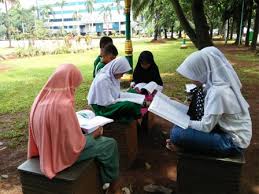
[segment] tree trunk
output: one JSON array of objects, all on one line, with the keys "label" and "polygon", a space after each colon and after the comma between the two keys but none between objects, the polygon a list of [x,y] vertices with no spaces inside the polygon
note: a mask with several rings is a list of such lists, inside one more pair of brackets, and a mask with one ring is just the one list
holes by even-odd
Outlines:
[{"label": "tree trunk", "polygon": [[197,38],[196,34],[194,30],[190,25],[190,24],[186,18],[183,11],[181,6],[179,2],[179,0],[171,0],[171,2],[174,8],[176,14],[180,22],[180,23],[184,30],[187,34],[195,46],[198,48],[198,45]]},{"label": "tree trunk", "polygon": [[169,38],[174,39],[173,35],[174,27],[172,24],[171,29],[171,37]]},{"label": "tree trunk", "polygon": [[253,1],[252,0],[248,3],[250,3],[248,13],[248,20],[247,18],[248,21],[246,35],[245,46],[249,46],[250,41],[249,40],[250,31],[251,23],[252,15],[252,11]]},{"label": "tree trunk", "polygon": [[251,49],[254,50],[256,50],[257,38],[258,38],[259,22],[259,0],[257,0],[255,1],[257,5],[256,6],[256,15],[254,25],[254,32],[252,41],[251,45]]},{"label": "tree trunk", "polygon": [[229,37],[230,31],[230,19],[228,19],[227,22],[227,32],[226,39],[228,40],[230,36]]},{"label": "tree trunk", "polygon": [[234,18],[232,18],[231,30],[230,34],[230,38],[232,41],[233,37],[234,27],[235,21],[234,23]]},{"label": "tree trunk", "polygon": [[[236,32],[237,36],[235,42],[236,45],[240,44],[239,43],[239,38],[241,37],[242,40],[242,36],[243,26],[244,25],[240,26],[241,23],[241,18],[242,6],[242,2],[240,3],[239,4],[234,12],[234,18],[236,18],[235,23],[236,21]],[[240,28],[241,27],[241,35],[240,32]],[[242,45],[242,41],[241,39],[241,43]]]},{"label": "tree trunk", "polygon": [[7,27],[6,33],[6,37],[9,42],[9,48],[13,47],[12,46],[11,42],[10,29],[10,25],[9,16],[7,4],[6,0],[4,1],[5,5],[5,9],[6,13],[7,24],[6,29]]},{"label": "tree trunk", "polygon": [[210,31],[210,37],[212,40],[213,36],[213,24],[211,22]]},{"label": "tree trunk", "polygon": [[168,29],[164,28],[165,39],[168,39],[167,34],[167,30]]},{"label": "tree trunk", "polygon": [[178,38],[182,38],[182,30],[179,30],[178,37]]},{"label": "tree trunk", "polygon": [[158,36],[159,32],[158,33],[158,29],[155,25],[154,34],[154,40],[158,40]]},{"label": "tree trunk", "polygon": [[213,44],[211,38],[209,34],[209,28],[204,12],[203,0],[193,0],[192,3],[192,11],[193,19],[195,26],[196,35],[198,35],[197,38],[197,42],[198,48],[199,50],[208,46],[212,46]]}]

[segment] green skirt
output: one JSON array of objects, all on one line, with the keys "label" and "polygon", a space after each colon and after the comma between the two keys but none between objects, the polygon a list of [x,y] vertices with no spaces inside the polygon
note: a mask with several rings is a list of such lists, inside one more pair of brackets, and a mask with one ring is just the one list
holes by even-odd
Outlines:
[{"label": "green skirt", "polygon": [[137,119],[141,117],[141,105],[131,102],[126,101],[124,102],[118,102],[114,104],[112,104],[108,106],[101,106],[94,104],[91,105],[94,111],[97,116],[102,116],[113,119],[116,121],[125,122],[129,122],[133,120]]}]

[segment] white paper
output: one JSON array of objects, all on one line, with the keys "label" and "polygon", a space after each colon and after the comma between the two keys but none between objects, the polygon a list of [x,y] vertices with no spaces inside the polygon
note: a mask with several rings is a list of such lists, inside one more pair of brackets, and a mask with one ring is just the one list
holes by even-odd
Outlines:
[{"label": "white paper", "polygon": [[89,134],[91,133],[100,127],[105,125],[106,124],[110,123],[114,121],[115,120],[104,117],[100,116],[95,116],[95,115],[92,111],[88,110],[83,110],[76,112],[76,113],[79,123],[80,127],[87,133]]},{"label": "white paper", "polygon": [[196,87],[198,87],[194,84],[186,84],[185,86],[185,90],[187,93],[191,93],[189,92]]},{"label": "white paper", "polygon": [[147,83],[139,83],[135,85],[134,89],[140,89],[138,90],[144,89],[148,91],[149,93],[150,94],[151,94],[156,90],[161,92],[163,88],[163,87],[157,84],[156,82],[152,81],[146,84]]},{"label": "white paper", "polygon": [[137,104],[141,104],[142,105],[144,101],[145,97],[144,95],[132,93],[126,92],[120,92],[120,98],[116,99],[115,102],[116,104],[116,102],[120,102],[129,101]]},{"label": "white paper", "polygon": [[162,92],[157,92],[151,104],[150,105],[148,110],[153,113],[185,129],[188,128],[190,118],[187,114],[188,110],[188,106],[185,105],[178,102],[174,100],[172,100],[167,96],[161,93]]}]

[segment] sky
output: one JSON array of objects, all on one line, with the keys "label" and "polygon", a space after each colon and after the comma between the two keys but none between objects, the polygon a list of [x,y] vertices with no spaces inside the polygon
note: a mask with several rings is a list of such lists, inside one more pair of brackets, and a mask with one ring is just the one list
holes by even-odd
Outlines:
[{"label": "sky", "polygon": [[36,4],[36,0],[20,0],[21,4],[24,8],[29,8]]}]

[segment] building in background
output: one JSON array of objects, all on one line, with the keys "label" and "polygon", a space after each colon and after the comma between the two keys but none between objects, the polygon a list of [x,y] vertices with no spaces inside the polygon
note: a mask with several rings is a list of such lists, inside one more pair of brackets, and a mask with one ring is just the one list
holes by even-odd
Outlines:
[{"label": "building in background", "polygon": [[[103,34],[120,33],[125,34],[125,25],[124,4],[124,0],[119,1],[113,0],[59,0],[55,1],[51,0],[36,0],[36,4],[38,8],[39,17],[45,17],[45,25],[54,33],[62,30],[65,32],[74,32],[82,35],[89,34],[87,33],[93,34],[97,33],[99,35]],[[42,10],[48,8],[48,15],[42,16]]]}]

